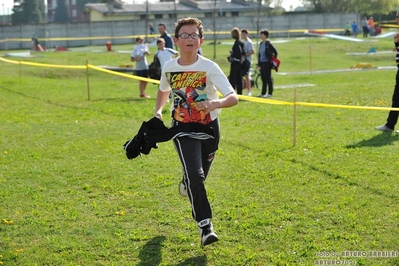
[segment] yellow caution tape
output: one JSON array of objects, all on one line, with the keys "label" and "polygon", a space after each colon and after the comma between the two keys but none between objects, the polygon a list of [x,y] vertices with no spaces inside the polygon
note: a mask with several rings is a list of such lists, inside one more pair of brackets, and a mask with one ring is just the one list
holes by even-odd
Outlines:
[{"label": "yellow caution tape", "polygon": [[129,74],[122,73],[106,69],[92,65],[88,64],[87,66],[92,69],[103,72],[116,75],[119,76],[130,78],[147,82],[158,84],[160,84],[160,81],[158,80],[151,79]]},{"label": "yellow caution tape", "polygon": [[[305,106],[319,107],[334,108],[355,109],[368,110],[395,111],[399,111],[399,108],[378,107],[364,106],[337,105],[331,104],[316,103],[300,102],[290,102],[274,100],[266,98],[261,98],[242,95],[238,95],[239,99],[253,102],[262,103],[272,104],[276,105]],[[145,78],[134,75],[122,73],[106,69],[89,64],[86,66],[79,66],[57,65],[45,64],[20,61],[11,60],[0,57],[0,61],[8,63],[27,65],[43,67],[66,68],[84,69],[88,68],[106,73],[128,78],[134,79],[156,84],[160,84],[160,81],[148,78]]]}]

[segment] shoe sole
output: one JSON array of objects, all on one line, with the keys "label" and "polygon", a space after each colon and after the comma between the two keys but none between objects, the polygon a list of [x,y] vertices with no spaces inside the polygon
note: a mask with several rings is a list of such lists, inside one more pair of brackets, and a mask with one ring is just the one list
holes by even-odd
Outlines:
[{"label": "shoe sole", "polygon": [[[393,130],[389,130],[379,129],[376,128],[375,130],[382,132],[393,132]],[[399,131],[396,131],[396,133],[399,133]]]},{"label": "shoe sole", "polygon": [[215,235],[211,235],[202,243],[201,247],[203,247],[207,245],[209,245],[213,243],[218,241],[218,237]]},{"label": "shoe sole", "polygon": [[375,130],[385,132],[393,132],[394,130],[395,129],[391,129],[387,127],[384,125],[382,126],[375,127]]}]

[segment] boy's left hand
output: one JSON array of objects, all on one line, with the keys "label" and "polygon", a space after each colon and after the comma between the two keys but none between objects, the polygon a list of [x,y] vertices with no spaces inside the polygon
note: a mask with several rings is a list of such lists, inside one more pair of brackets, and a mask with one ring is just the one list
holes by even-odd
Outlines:
[{"label": "boy's left hand", "polygon": [[213,108],[212,103],[209,101],[199,101],[201,102],[196,102],[195,107],[198,111],[203,111],[205,115],[206,114],[207,114],[214,109],[211,108]]}]

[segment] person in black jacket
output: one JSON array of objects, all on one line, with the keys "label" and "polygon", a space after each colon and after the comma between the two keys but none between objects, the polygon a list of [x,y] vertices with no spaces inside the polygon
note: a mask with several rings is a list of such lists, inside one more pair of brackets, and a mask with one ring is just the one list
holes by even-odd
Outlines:
[{"label": "person in black jacket", "polygon": [[160,36],[161,39],[162,37],[165,41],[165,47],[173,49],[173,40],[171,36],[167,31],[166,29],[166,25],[162,23],[158,24],[158,30],[161,35]]},{"label": "person in black jacket", "polygon": [[[272,97],[273,93],[273,79],[271,74],[272,68],[271,58],[273,54],[277,58],[278,53],[276,49],[267,39],[269,35],[268,30],[262,30],[260,33],[261,42],[259,47],[258,58],[258,68],[260,68],[260,72],[262,81],[262,89],[261,93],[258,97],[268,98]],[[268,92],[267,90],[268,87]]]},{"label": "person in black jacket", "polygon": [[232,50],[230,53],[230,58],[229,60],[231,64],[230,66],[230,70],[229,81],[233,88],[235,88],[237,92],[237,94],[242,95],[243,83],[242,63],[245,58],[245,53],[244,44],[240,39],[240,31],[237,27],[233,28],[231,32],[231,37],[236,40],[235,41],[233,45]]}]

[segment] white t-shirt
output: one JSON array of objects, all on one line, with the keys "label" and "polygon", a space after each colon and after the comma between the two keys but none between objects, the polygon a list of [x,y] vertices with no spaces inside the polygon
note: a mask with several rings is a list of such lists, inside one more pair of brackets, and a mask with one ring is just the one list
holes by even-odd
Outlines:
[{"label": "white t-shirt", "polygon": [[164,48],[164,50],[158,50],[158,53],[157,51],[156,55],[160,61],[161,69],[162,69],[166,61],[168,61],[172,59],[174,54],[175,56],[178,52],[176,50],[169,48]]},{"label": "white t-shirt", "polygon": [[[254,51],[254,48],[253,43],[250,38],[246,38],[248,39],[244,42],[244,49],[247,54],[250,50]],[[248,61],[252,63],[253,55],[252,53],[250,56],[247,56]]]},{"label": "white t-shirt", "polygon": [[142,56],[146,53],[144,52],[148,52],[148,46],[145,44],[141,43],[141,44],[136,45],[133,49],[131,53],[131,57],[135,57]]},{"label": "white t-shirt", "polygon": [[136,70],[144,70],[148,69],[148,65],[145,52],[148,52],[148,46],[145,44],[137,44],[133,49],[131,53],[131,57],[134,58],[139,57],[143,57],[140,61],[136,61]]},{"label": "white t-shirt", "polygon": [[234,90],[223,72],[220,68],[218,64],[198,54],[198,60],[193,64],[185,66],[177,64],[177,58],[167,61],[162,69],[162,72],[159,89],[164,92],[169,91],[173,89],[173,99],[171,107],[171,114],[173,119],[183,123],[194,122],[207,124],[214,120],[219,116],[221,109],[217,109],[212,111],[206,115],[198,111],[195,107],[196,102],[204,100],[210,100],[219,98],[218,92],[225,96],[235,91]]}]

